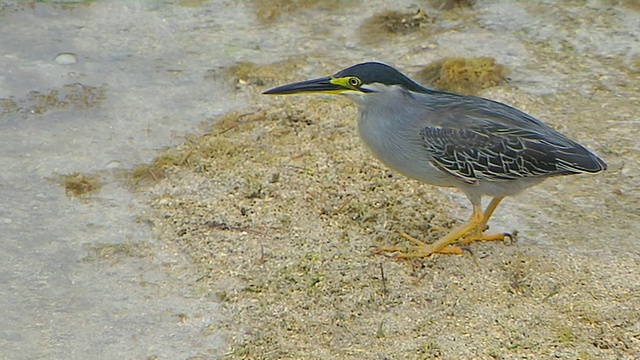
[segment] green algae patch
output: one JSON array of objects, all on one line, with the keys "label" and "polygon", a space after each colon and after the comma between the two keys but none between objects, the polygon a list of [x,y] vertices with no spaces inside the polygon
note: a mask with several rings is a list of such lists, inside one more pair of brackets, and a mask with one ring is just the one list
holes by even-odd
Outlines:
[{"label": "green algae patch", "polygon": [[20,113],[26,116],[36,114],[43,114],[57,110],[79,110],[90,109],[99,106],[106,98],[106,85],[100,86],[91,86],[78,83],[64,85],[58,88],[53,88],[41,91],[30,91],[27,95],[22,98],[16,99],[11,98],[7,99],[0,99],[0,113]]},{"label": "green algae patch", "polygon": [[240,61],[226,68],[224,72],[229,79],[237,86],[257,86],[261,87],[267,85],[272,85],[294,80],[298,70],[306,64],[306,59],[301,56],[292,56],[284,60],[268,64],[257,64],[250,61]]},{"label": "green algae patch", "polygon": [[190,154],[188,149],[182,149],[178,150],[172,148],[163,150],[160,153],[151,163],[139,165],[126,175],[130,184],[136,186],[157,182],[165,177],[165,172],[167,169],[176,167],[186,162]]},{"label": "green algae patch", "polygon": [[495,59],[487,57],[465,58],[459,58],[455,57],[442,59],[431,63],[417,74],[416,78],[420,81],[431,86],[435,89],[469,95],[476,95],[482,90],[502,84],[505,80],[507,69],[502,65],[496,63]]},{"label": "green algae patch", "polygon": [[412,34],[419,34],[422,36],[427,36],[439,30],[434,23],[434,19],[421,9],[414,12],[404,12],[389,10],[375,14],[364,21],[358,30],[360,39],[364,44],[371,45],[382,42],[389,41],[393,41],[394,36],[406,36]]},{"label": "green algae patch", "polygon": [[107,261],[111,263],[117,263],[125,260],[129,258],[141,258],[150,256],[151,252],[151,248],[149,244],[142,242],[141,243],[127,244],[111,244],[99,243],[85,244],[84,248],[87,254],[82,260],[83,262],[92,263],[103,261]]},{"label": "green algae patch", "polygon": [[66,195],[69,197],[83,197],[95,192],[101,188],[102,184],[98,176],[94,175],[77,172],[71,174],[58,176],[57,181],[64,187]]},{"label": "green algae patch", "polygon": [[429,0],[428,2],[430,6],[436,9],[446,11],[455,9],[470,8],[476,5],[476,0]]},{"label": "green algae patch", "polygon": [[325,0],[321,1],[313,0],[253,0],[255,14],[258,21],[262,24],[273,24],[281,21],[286,16],[307,10],[315,10],[338,11],[344,10],[345,7],[354,5],[357,0]]}]

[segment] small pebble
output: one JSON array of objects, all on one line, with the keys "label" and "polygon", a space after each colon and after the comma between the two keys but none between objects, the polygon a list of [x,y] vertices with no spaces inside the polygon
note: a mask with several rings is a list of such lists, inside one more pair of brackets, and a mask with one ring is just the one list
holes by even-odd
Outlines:
[{"label": "small pebble", "polygon": [[119,168],[122,167],[122,163],[120,161],[116,160],[112,160],[106,164],[106,168],[113,169]]},{"label": "small pebble", "polygon": [[72,53],[59,53],[55,58],[55,60],[58,64],[65,65],[73,64],[77,62],[77,55],[76,55]]}]

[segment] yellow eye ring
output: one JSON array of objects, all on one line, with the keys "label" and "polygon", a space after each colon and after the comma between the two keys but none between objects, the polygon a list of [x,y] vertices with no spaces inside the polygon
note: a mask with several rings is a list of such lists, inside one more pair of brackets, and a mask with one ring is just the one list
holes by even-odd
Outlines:
[{"label": "yellow eye ring", "polygon": [[361,80],[359,78],[355,77],[350,77],[348,80],[349,85],[353,87],[359,87],[361,84]]}]

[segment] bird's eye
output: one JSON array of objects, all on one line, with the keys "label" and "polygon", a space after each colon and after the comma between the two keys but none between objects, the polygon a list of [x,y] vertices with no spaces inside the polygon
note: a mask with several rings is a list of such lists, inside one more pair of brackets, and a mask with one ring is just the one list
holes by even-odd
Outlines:
[{"label": "bird's eye", "polygon": [[354,87],[359,87],[361,84],[361,80],[359,78],[355,77],[350,77],[348,80],[349,85],[353,86]]}]

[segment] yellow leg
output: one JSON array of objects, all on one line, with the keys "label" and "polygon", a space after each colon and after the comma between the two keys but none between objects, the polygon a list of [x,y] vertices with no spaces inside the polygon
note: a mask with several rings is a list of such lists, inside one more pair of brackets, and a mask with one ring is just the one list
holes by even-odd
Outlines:
[{"label": "yellow leg", "polygon": [[425,243],[405,233],[399,234],[414,244],[407,246],[384,246],[377,249],[376,253],[393,253],[392,257],[407,258],[427,257],[435,253],[450,254],[463,254],[463,248],[451,244],[458,241],[464,246],[474,241],[488,241],[503,240],[508,234],[499,233],[495,234],[484,234],[489,220],[504,197],[504,196],[493,198],[483,213],[479,206],[474,205],[472,214],[470,218],[467,222],[453,230],[443,237],[434,243],[430,244]]},{"label": "yellow leg", "polygon": [[504,195],[499,197],[494,197],[489,204],[485,210],[483,214],[482,222],[480,224],[480,230],[483,231],[486,229],[488,222],[490,218],[493,214],[502,200],[504,199]]},{"label": "yellow leg", "polygon": [[450,245],[461,238],[468,233],[477,229],[484,216],[480,207],[474,206],[473,213],[470,219],[465,223],[452,231],[434,243],[428,244],[423,242],[403,233],[401,235],[415,244],[407,247],[399,246],[384,246],[377,249],[376,253],[394,253],[393,257],[405,258],[427,257],[435,253],[454,254],[463,254],[462,248]]},{"label": "yellow leg", "polygon": [[502,233],[486,234],[484,232],[488,227],[487,225],[489,220],[497,208],[500,203],[504,198],[504,196],[494,197],[488,205],[483,214],[478,226],[473,233],[467,236],[460,240],[461,245],[466,245],[472,242],[477,241],[503,241],[505,237],[510,235]]}]

